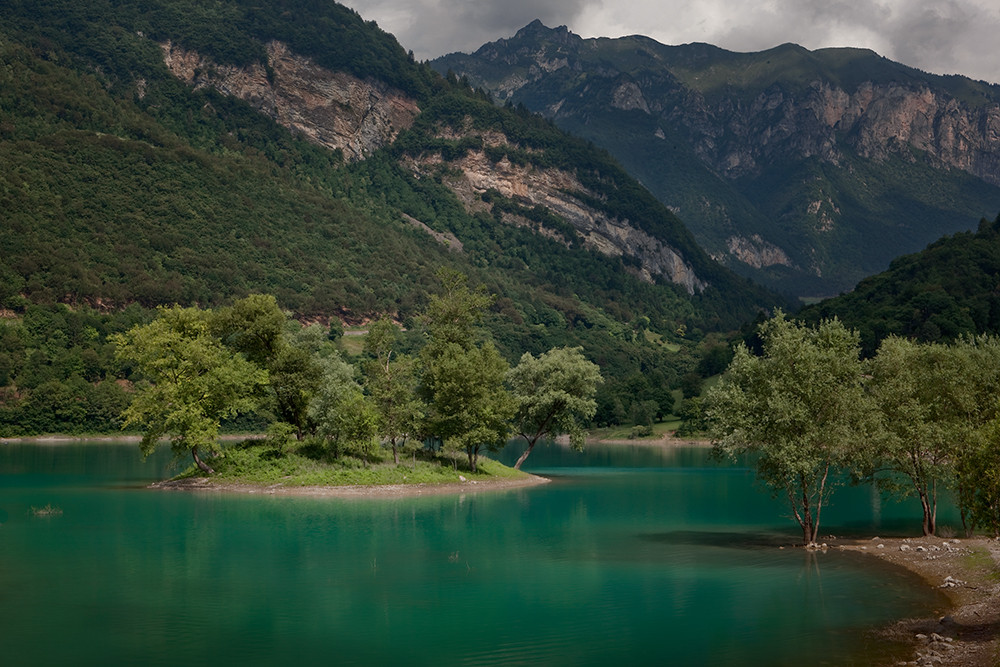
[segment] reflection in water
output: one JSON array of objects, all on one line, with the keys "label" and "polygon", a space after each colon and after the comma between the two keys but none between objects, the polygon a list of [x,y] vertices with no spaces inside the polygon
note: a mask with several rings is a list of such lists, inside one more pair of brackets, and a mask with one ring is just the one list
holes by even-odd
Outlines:
[{"label": "reflection in water", "polygon": [[[0,530],[0,620],[9,664],[208,663],[272,664],[281,662],[379,664],[606,664],[610,662],[741,665],[799,664],[806,653],[840,665],[869,650],[864,629],[925,610],[939,599],[892,570],[873,569],[842,553],[812,554],[773,546],[794,541],[798,530],[782,524],[782,508],[757,488],[747,470],[710,461],[705,450],[599,449],[583,455],[555,447],[537,447],[528,463],[559,478],[547,486],[484,494],[360,500],[156,492],[140,488],[170,465],[167,451],[142,464],[133,446],[75,445],[56,447],[0,446],[0,506],[9,516]],[[830,525],[875,522],[866,490],[837,501]],[[64,514],[42,522],[29,516],[29,506],[57,504]],[[887,505],[880,521],[906,515],[897,505]]]}]

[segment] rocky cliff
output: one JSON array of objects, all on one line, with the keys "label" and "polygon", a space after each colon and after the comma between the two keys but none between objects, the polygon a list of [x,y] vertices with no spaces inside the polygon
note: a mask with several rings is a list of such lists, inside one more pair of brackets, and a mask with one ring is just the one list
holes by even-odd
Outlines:
[{"label": "rocky cliff", "polygon": [[[364,81],[345,73],[325,70],[306,58],[293,54],[284,44],[274,41],[267,43],[268,63],[244,67],[222,66],[169,42],[161,45],[165,62],[172,73],[196,88],[210,86],[225,94],[242,99],[308,140],[327,147],[341,150],[349,160],[361,159],[374,150],[391,142],[401,130],[410,127],[419,111],[414,101],[376,81]],[[513,165],[507,159],[493,164],[481,150],[448,165],[462,175],[445,180],[470,211],[491,207],[480,198],[489,189],[526,206],[543,206],[574,227],[587,247],[611,256],[628,256],[639,261],[635,273],[648,283],[663,278],[683,287],[690,295],[703,290],[707,285],[678,252],[662,241],[626,221],[616,220],[586,205],[580,197],[595,197],[568,172]],[[441,162],[441,155],[411,161],[408,165],[417,175],[430,176]],[[509,140],[500,133],[488,133],[481,137],[487,145],[507,145]],[[501,214],[497,217],[509,224],[526,224],[518,215]],[[420,221],[411,218],[410,223],[439,236]],[[449,247],[461,250],[461,243],[450,234]],[[451,132],[441,137],[459,140],[470,133],[458,136]]]},{"label": "rocky cliff", "polygon": [[[470,213],[483,210],[492,211],[493,206],[482,198],[484,194],[491,191],[524,207],[541,206],[571,225],[587,247],[609,256],[627,256],[638,260],[638,267],[632,270],[644,281],[652,283],[659,277],[681,286],[690,294],[703,291],[707,285],[680,253],[663,241],[624,220],[614,219],[584,202],[596,197],[571,174],[556,168],[541,169],[530,165],[514,165],[506,157],[493,163],[482,150],[474,150],[449,163],[443,181],[459,198]],[[443,161],[440,154],[435,153],[416,159],[410,158],[407,167],[423,178],[442,172],[439,168]],[[508,145],[508,138],[499,133],[489,132],[479,136],[487,146]],[[504,212],[498,216],[507,224],[530,225],[529,221],[518,215]],[[538,232],[560,238],[542,228]],[[450,133],[449,139],[458,138]]]},{"label": "rocky cliff", "polygon": [[[1000,186],[1000,103],[969,105],[921,83],[874,83],[867,80],[852,91],[817,79],[803,91],[792,94],[777,86],[754,97],[748,102],[732,96],[711,106],[700,96],[692,96],[686,109],[664,109],[667,119],[682,122],[691,133],[698,155],[730,179],[757,173],[777,159],[816,157],[837,165],[850,153],[880,162],[894,156],[906,156],[913,149],[933,158],[942,166],[961,169],[989,183]],[[642,108],[634,103],[626,108]]]},{"label": "rocky cliff", "polygon": [[185,50],[170,42],[161,44],[165,63],[173,74],[196,88],[211,87],[226,95],[242,99],[289,129],[322,146],[341,151],[348,160],[357,160],[393,140],[401,130],[409,128],[419,111],[415,101],[376,80],[362,80],[347,73],[330,71],[318,66],[309,59],[293,54],[283,43],[272,41],[267,44],[268,63],[239,67],[216,64],[196,52]]},{"label": "rocky cliff", "polygon": [[489,91],[500,101],[524,105],[608,150],[684,222],[713,257],[762,282],[804,296],[837,293],[885,267],[896,256],[919,249],[944,234],[968,229],[1000,209],[1000,87],[957,77],[932,76],[859,49],[808,50],[789,44],[762,53],[736,54],[704,44],[665,46],[645,37],[583,39],[564,28],[549,29],[536,21],[513,36],[483,46],[473,54],[451,54],[431,64],[440,71],[450,70]]}]

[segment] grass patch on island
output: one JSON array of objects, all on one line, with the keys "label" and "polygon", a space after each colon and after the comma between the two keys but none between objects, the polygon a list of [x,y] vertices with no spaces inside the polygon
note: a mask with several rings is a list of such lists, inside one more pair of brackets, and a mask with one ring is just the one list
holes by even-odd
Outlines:
[{"label": "grass patch on island", "polygon": [[340,452],[335,454],[315,441],[292,444],[280,449],[262,440],[247,440],[224,448],[221,455],[207,461],[216,473],[208,476],[193,465],[173,479],[207,477],[213,481],[262,485],[305,486],[379,486],[384,485],[460,483],[463,477],[468,481],[527,478],[527,474],[480,455],[476,473],[471,472],[465,454],[432,451],[425,449],[408,449],[401,453],[399,465],[393,462],[391,451],[382,449],[369,453],[367,462],[357,453]]}]

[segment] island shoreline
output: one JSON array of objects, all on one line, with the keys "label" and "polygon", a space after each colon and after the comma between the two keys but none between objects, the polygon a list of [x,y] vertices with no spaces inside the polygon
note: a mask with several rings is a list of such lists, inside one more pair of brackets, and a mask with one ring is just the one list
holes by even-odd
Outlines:
[{"label": "island shoreline", "polygon": [[266,485],[212,480],[204,477],[192,477],[156,482],[146,487],[150,489],[183,491],[307,497],[368,498],[391,498],[487,492],[531,487],[551,483],[549,478],[529,474],[527,477],[471,480],[453,482],[376,485],[349,485],[293,486],[281,484]]}]

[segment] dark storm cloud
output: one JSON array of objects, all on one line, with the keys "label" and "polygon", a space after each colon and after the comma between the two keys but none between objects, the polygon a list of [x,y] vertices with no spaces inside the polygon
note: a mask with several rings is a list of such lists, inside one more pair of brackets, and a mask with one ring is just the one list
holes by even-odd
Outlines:
[{"label": "dark storm cloud", "polygon": [[525,0],[345,0],[347,4],[392,33],[421,60],[456,51],[473,51],[486,42],[509,36],[536,17],[551,28],[562,24],[584,37],[642,34],[668,44],[706,42],[735,51],[758,51],[791,41],[811,49],[844,46],[869,48],[889,58],[933,73],[956,73],[1000,83],[1000,4],[995,0],[700,0],[694,3],[689,0],[556,0],[549,2]]},{"label": "dark storm cloud", "polygon": [[394,34],[405,49],[414,51],[417,58],[426,59],[456,51],[472,51],[487,42],[512,35],[519,29],[537,18],[547,25],[556,26],[571,23],[586,4],[587,0],[558,0],[542,2],[535,0],[497,0],[488,2],[476,0],[349,0],[344,3],[356,10],[365,18],[376,20],[382,28]]}]

